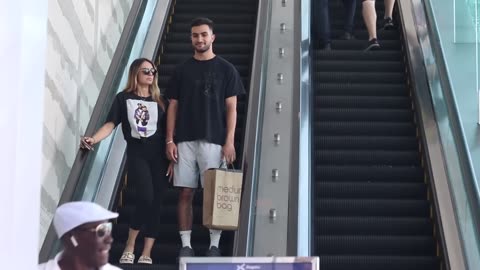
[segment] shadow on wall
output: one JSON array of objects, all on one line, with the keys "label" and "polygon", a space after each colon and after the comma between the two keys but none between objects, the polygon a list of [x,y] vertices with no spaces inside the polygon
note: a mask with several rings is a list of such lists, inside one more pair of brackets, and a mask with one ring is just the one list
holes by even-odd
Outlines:
[{"label": "shadow on wall", "polygon": [[40,246],[43,241],[64,188],[79,147],[79,138],[85,131],[122,32],[132,4],[130,0],[105,1],[99,0],[76,1],[72,0],[49,0],[47,57],[45,78],[46,84],[45,99],[43,150],[44,159],[42,167],[41,216]]}]

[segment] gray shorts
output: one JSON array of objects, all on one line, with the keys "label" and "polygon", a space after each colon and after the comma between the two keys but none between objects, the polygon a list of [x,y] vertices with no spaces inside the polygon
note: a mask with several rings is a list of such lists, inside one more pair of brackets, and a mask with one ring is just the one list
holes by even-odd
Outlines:
[{"label": "gray shorts", "polygon": [[177,145],[178,157],[178,161],[174,167],[174,186],[179,187],[198,188],[198,177],[200,176],[201,184],[203,188],[204,180],[203,173],[210,168],[219,168],[222,164],[222,146],[202,140],[182,142]]}]

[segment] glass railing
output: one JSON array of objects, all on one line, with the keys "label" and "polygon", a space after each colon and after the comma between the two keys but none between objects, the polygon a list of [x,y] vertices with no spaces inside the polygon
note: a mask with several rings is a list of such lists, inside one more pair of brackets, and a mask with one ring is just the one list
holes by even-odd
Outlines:
[{"label": "glass railing", "polygon": [[[465,64],[464,68],[468,68],[469,73],[473,73],[471,79],[465,82],[466,86],[476,94],[477,107],[480,108],[480,93],[479,92],[480,87],[479,82],[479,61],[480,53],[479,55],[480,29],[480,15],[479,11],[480,7],[480,0],[453,0],[453,41],[457,49],[461,49],[463,54],[467,56],[468,60]],[[477,117],[477,121],[480,125],[480,109],[479,110],[475,117]],[[448,24],[441,27],[442,32],[447,29]],[[436,2],[433,6],[439,5]]]},{"label": "glass railing", "polygon": [[312,222],[313,211],[312,206],[312,155],[312,133],[313,91],[311,81],[311,53],[315,53],[311,48],[312,39],[310,35],[311,31],[310,27],[311,23],[311,0],[302,0],[300,9],[301,25],[301,41],[299,54],[300,60],[300,86],[299,131],[298,190],[298,222],[296,256],[310,256],[312,251],[312,228],[314,224]]},{"label": "glass railing", "polygon": [[[151,22],[154,18],[154,11],[159,1],[138,0],[133,2],[127,20],[110,65],[87,127],[85,133],[87,135],[92,135],[99,127],[103,125],[114,97],[122,88],[126,84],[128,68],[128,64],[137,58],[142,56]],[[102,177],[105,173],[105,165],[110,157],[112,143],[118,140],[118,136],[123,136],[118,128],[113,134],[95,146],[95,151],[91,152],[79,151],[76,157],[67,181],[64,186],[63,190],[60,190],[61,197],[58,204],[68,201],[81,200],[94,201],[100,187]],[[45,261],[54,255],[58,249],[59,245],[52,225],[50,226],[40,251],[39,258],[40,262]]]},{"label": "glass railing", "polygon": [[478,88],[479,26],[478,0],[410,0],[416,4],[424,6],[430,35],[430,41],[421,40],[425,66],[428,74],[428,78],[433,104],[446,164],[450,188],[452,192],[456,216],[467,269],[480,269],[480,202],[479,198],[480,160],[480,150],[478,146],[479,99]]}]

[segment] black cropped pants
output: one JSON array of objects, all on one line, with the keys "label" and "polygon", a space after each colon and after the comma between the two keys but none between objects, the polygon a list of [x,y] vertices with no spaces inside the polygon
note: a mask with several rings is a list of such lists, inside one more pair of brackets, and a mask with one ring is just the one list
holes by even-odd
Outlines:
[{"label": "black cropped pants", "polygon": [[127,148],[127,172],[128,182],[133,184],[135,191],[135,209],[130,221],[130,228],[136,230],[144,229],[145,237],[153,238],[157,238],[160,222],[160,211],[164,204],[164,194],[168,187],[168,180],[166,173],[169,161],[165,158],[165,151],[164,147],[156,146],[148,146],[139,145]]}]

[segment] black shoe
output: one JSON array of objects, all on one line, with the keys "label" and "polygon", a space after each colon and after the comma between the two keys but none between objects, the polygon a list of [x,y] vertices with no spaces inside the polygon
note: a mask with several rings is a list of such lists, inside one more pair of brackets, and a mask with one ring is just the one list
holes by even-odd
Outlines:
[{"label": "black shoe", "polygon": [[183,247],[180,249],[178,257],[180,258],[181,257],[193,257],[195,256],[194,251],[192,248],[187,246],[188,247]]},{"label": "black shoe", "polygon": [[221,252],[219,248],[214,246],[213,246],[206,252],[206,256],[209,257],[221,257]]},{"label": "black shoe", "polygon": [[389,30],[394,29],[395,26],[394,26],[392,18],[388,17],[384,19],[384,24],[383,29],[385,30]]},{"label": "black shoe", "polygon": [[353,40],[355,39],[354,35],[349,32],[346,32],[340,36],[339,39],[344,40]]},{"label": "black shoe", "polygon": [[368,46],[367,47],[364,51],[365,52],[372,50],[376,50],[380,49],[380,45],[377,40],[378,39],[374,38],[368,42]]}]

